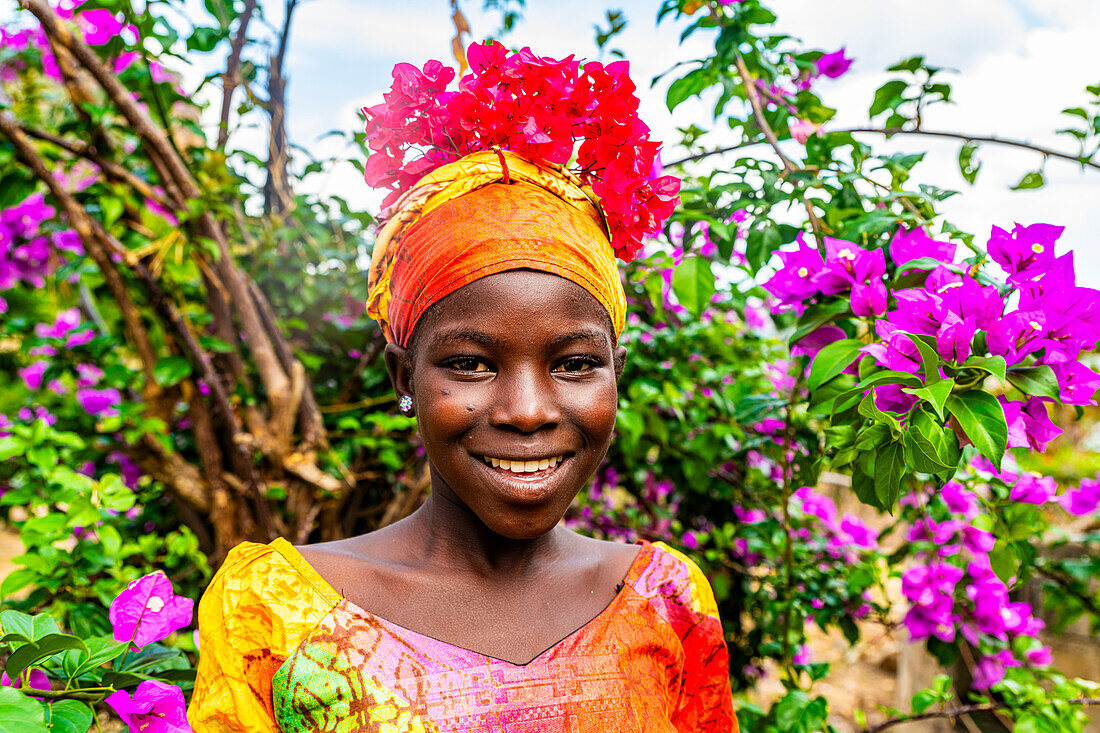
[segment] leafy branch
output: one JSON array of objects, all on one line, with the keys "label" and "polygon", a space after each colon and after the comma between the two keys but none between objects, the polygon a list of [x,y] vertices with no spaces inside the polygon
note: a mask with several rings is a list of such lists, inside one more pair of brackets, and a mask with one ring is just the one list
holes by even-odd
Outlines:
[{"label": "leafy branch", "polygon": [[[871,727],[862,729],[859,733],[877,733],[898,725],[932,719],[953,718],[978,712],[991,712],[1011,707],[1007,702],[993,702],[963,706],[947,710],[930,712],[915,715],[893,718]],[[1064,701],[1070,705],[1079,705],[1086,706],[1100,704],[1100,698],[1077,698]]]}]

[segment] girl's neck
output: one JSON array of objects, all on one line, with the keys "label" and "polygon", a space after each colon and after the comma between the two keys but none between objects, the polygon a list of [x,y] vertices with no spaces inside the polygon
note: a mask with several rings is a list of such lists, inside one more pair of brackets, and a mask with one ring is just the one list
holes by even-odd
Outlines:
[{"label": "girl's neck", "polygon": [[529,539],[514,539],[502,536],[488,528],[474,512],[455,497],[448,487],[437,487],[422,506],[408,518],[420,553],[425,563],[446,572],[455,572],[488,578],[501,577],[516,579],[544,568],[565,550],[567,531],[559,526],[541,536]]}]

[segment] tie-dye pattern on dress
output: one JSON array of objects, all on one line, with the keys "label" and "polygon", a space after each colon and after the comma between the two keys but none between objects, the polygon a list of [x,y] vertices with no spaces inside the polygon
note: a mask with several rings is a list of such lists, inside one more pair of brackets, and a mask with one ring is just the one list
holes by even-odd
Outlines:
[{"label": "tie-dye pattern on dress", "polygon": [[270,545],[244,544],[232,552],[200,604],[201,658],[189,718],[196,733],[240,731],[299,733],[558,733],[733,733],[737,730],[728,678],[727,654],[710,586],[700,570],[684,556],[661,543],[643,545],[614,601],[592,621],[522,666],[427,637],[371,614],[339,596],[286,540],[277,540]]}]

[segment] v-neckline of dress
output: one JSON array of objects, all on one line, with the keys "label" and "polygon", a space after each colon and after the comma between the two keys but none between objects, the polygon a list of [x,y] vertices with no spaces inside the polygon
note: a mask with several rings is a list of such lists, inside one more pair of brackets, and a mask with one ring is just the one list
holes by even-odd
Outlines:
[{"label": "v-neckline of dress", "polygon": [[364,609],[342,595],[329,584],[291,543],[284,538],[277,538],[268,545],[277,552],[287,561],[331,604],[330,609],[342,604],[355,614],[384,626],[392,632],[396,631],[403,635],[411,635],[453,649],[517,668],[523,668],[531,665],[589,629],[618,605],[626,591],[648,565],[655,546],[646,540],[638,540],[634,544],[641,545],[626,573],[617,586],[617,593],[605,607],[588,621],[526,662],[519,663],[497,657],[452,643],[409,628]]}]

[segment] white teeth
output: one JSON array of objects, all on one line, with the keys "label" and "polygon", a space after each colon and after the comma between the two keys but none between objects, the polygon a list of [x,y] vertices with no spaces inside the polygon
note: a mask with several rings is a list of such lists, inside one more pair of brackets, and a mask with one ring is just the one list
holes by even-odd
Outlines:
[{"label": "white teeth", "polygon": [[545,459],[526,461],[502,459],[487,456],[483,457],[484,461],[494,468],[498,468],[515,473],[529,473],[556,467],[564,459],[561,455]]}]

